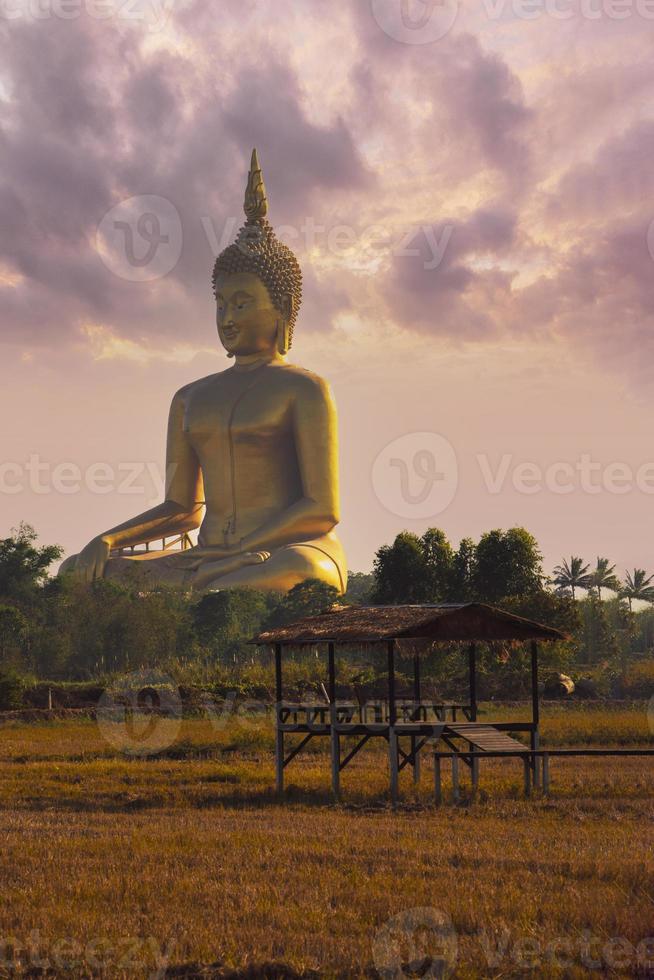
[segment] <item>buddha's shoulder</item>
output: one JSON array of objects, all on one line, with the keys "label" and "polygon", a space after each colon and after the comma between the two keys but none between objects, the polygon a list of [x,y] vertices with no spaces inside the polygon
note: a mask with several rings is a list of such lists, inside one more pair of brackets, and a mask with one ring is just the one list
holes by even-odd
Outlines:
[{"label": "buddha's shoulder", "polygon": [[317,374],[299,366],[287,363],[275,369],[279,377],[287,387],[293,390],[300,396],[306,396],[328,394],[330,390],[328,382]]},{"label": "buddha's shoulder", "polygon": [[193,397],[220,383],[221,374],[225,372],[218,372],[188,383],[176,391],[173,397],[173,401],[178,401],[187,402]]}]

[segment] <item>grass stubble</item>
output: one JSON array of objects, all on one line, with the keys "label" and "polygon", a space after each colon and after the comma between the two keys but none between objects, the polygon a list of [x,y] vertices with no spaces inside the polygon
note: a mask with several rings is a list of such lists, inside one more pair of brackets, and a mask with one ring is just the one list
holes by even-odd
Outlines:
[{"label": "grass stubble", "polygon": [[[386,802],[388,779],[385,752],[366,748],[343,774],[343,804],[331,803],[325,739],[289,766],[286,803],[275,797],[270,723],[235,717],[217,730],[207,719],[185,719],[173,743],[153,757],[131,757],[108,744],[91,718],[39,724],[7,723],[0,727],[0,976],[133,977],[258,975],[348,977],[429,975],[429,958],[446,949],[452,977],[513,977],[654,976],[654,759],[552,759],[553,797],[522,800],[521,769],[516,759],[484,763],[480,793],[456,806],[432,807],[430,767],[425,763],[421,787],[413,788],[408,772],[401,777],[403,804],[394,813]],[[650,736],[644,707],[618,710],[549,710],[543,720],[544,744],[647,745]],[[433,920],[445,924],[442,936],[429,927]]]}]

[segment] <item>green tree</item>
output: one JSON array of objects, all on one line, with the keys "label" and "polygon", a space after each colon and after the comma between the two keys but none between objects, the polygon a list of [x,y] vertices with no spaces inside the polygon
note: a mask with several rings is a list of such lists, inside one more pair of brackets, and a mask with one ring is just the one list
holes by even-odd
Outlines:
[{"label": "green tree", "polygon": [[384,545],[377,551],[374,563],[375,586],[373,592],[373,602],[381,604],[408,604],[426,602],[430,600],[429,587],[430,575],[421,539],[409,532],[404,531],[397,535],[392,545]]},{"label": "green tree", "polygon": [[473,540],[469,538],[465,538],[460,541],[459,547],[453,556],[451,566],[449,591],[451,600],[465,602],[474,599],[474,585],[476,554],[476,546]]},{"label": "green tree", "polygon": [[625,582],[620,591],[620,596],[627,599],[629,607],[629,611],[632,612],[632,604],[634,600],[654,603],[654,588],[651,584],[654,578],[654,575],[647,576],[646,570],[640,569],[634,569],[633,572],[627,572]]},{"label": "green tree", "polygon": [[21,610],[12,605],[0,604],[0,657],[3,662],[14,653],[19,657],[29,632],[29,622]]},{"label": "green tree", "polygon": [[205,594],[195,605],[192,611],[193,629],[201,644],[218,654],[234,653],[236,645],[248,640],[259,631],[270,610],[269,598],[263,592],[244,588],[215,591]]},{"label": "green tree", "polygon": [[370,603],[372,594],[375,586],[375,580],[373,574],[369,573],[356,572],[348,571],[348,586],[344,598],[345,603],[359,605],[365,605]]},{"label": "green tree", "polygon": [[420,539],[421,546],[425,561],[427,574],[427,592],[430,602],[441,602],[447,600],[450,596],[452,581],[454,552],[444,532],[437,528],[429,528]]},{"label": "green tree", "polygon": [[619,580],[615,574],[615,565],[611,565],[607,558],[598,557],[596,567],[591,576],[591,583],[593,588],[597,590],[597,595],[600,600],[602,599],[602,589],[604,589],[618,593],[621,589],[621,585]]},{"label": "green tree", "polygon": [[561,591],[569,591],[574,601],[576,598],[576,589],[588,589],[593,585],[593,580],[592,576],[589,572],[589,566],[579,557],[571,556],[570,561],[564,559],[561,565],[555,567],[554,572],[553,584]]},{"label": "green tree", "polygon": [[285,595],[281,597],[271,612],[266,622],[266,626],[270,627],[284,625],[301,619],[308,616],[317,615],[327,610],[340,600],[340,593],[335,587],[316,579],[310,579],[296,585]]},{"label": "green tree", "polygon": [[502,599],[516,596],[524,596],[539,592],[542,588],[543,577],[542,568],[542,557],[535,539],[527,530],[518,527],[507,531],[495,530],[485,533],[481,538],[477,546],[473,582],[473,593],[478,600],[498,604]]},{"label": "green tree", "polygon": [[617,636],[610,623],[605,603],[601,601],[596,592],[592,591],[587,598],[578,604],[582,620],[579,636],[580,659],[589,665],[617,657],[620,651],[620,647]]},{"label": "green tree", "polygon": [[35,546],[37,535],[33,527],[28,524],[21,522],[18,528],[13,528],[10,537],[0,540],[0,596],[18,600],[29,600],[35,590],[46,581],[50,565],[62,556],[64,549],[55,545],[40,547]]}]

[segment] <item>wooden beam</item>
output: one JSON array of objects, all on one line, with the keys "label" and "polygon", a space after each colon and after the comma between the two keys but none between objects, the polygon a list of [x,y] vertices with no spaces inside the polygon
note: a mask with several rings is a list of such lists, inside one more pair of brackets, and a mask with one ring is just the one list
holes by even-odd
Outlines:
[{"label": "wooden beam", "polygon": [[[414,714],[414,720],[421,721],[421,707],[420,709],[421,695],[420,658],[418,653],[414,653],[414,700],[417,706],[416,712]],[[416,736],[411,736],[411,750],[413,761],[413,777],[414,785],[419,785],[420,781],[420,758],[417,746]]]},{"label": "wooden beam", "polygon": [[476,721],[478,712],[477,701],[477,672],[476,649],[476,644],[472,643],[469,647],[468,655],[469,659],[469,699],[471,711],[471,721]]},{"label": "wooden beam", "polygon": [[280,714],[282,699],[282,644],[275,644],[275,680],[276,694],[275,717],[275,752],[276,786],[278,793],[283,793],[284,787],[284,735],[283,731],[280,727]]},{"label": "wooden beam", "polygon": [[441,760],[440,756],[434,756],[434,783],[435,801],[436,805],[442,805],[442,788],[441,765]]},{"label": "wooden beam", "polygon": [[454,803],[458,803],[460,798],[459,769],[458,763],[459,761],[459,757],[457,752],[453,752],[451,760],[452,770],[452,799]]},{"label": "wooden beam", "polygon": [[549,796],[550,788],[550,777],[549,756],[546,752],[542,757],[542,776],[543,774],[542,786],[543,792],[545,796]]},{"label": "wooden beam", "polygon": [[388,667],[389,728],[389,756],[390,778],[390,793],[393,806],[397,804],[398,798],[399,776],[399,762],[398,743],[396,730],[397,716],[395,680],[395,641],[389,640],[387,645]]},{"label": "wooden beam", "polygon": [[[533,728],[530,734],[530,744],[532,752],[539,749],[539,731],[540,711],[538,685],[538,644],[536,640],[532,640],[531,645],[531,686],[532,708],[532,722]],[[533,783],[536,788],[540,785],[539,771],[540,767],[538,758],[533,756],[532,769],[533,767]]]},{"label": "wooden beam", "polygon": [[332,790],[335,801],[340,799],[340,773],[341,769],[340,752],[340,736],[337,729],[336,686],[335,644],[331,641],[328,645],[328,693],[330,705],[330,737],[332,781]]}]

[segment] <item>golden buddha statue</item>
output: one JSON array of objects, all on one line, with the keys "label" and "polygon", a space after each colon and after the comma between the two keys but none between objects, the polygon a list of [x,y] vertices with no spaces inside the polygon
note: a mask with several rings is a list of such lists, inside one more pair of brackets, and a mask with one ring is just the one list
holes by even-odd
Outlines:
[{"label": "golden buddha statue", "polygon": [[[264,182],[255,149],[245,197],[246,222],[234,243],[216,259],[212,277],[220,341],[234,362],[230,368],[184,386],[173,397],[168,421],[165,502],[96,537],[77,555],[65,561],[59,573],[70,572],[85,583],[100,577],[117,580],[132,577],[137,567],[149,585],[167,584],[190,590],[212,590],[235,587],[282,591],[313,577],[345,591],[347,580],[345,556],[333,529],[339,521],[339,508],[336,410],[329,387],[320,377],[286,362],[301,301],[302,279],[299,264],[290,249],[278,240],[266,217],[268,208]],[[189,531],[201,527],[197,546],[182,550],[166,548],[164,539],[178,536],[183,543]],[[163,550],[123,551],[163,539]]]}]

